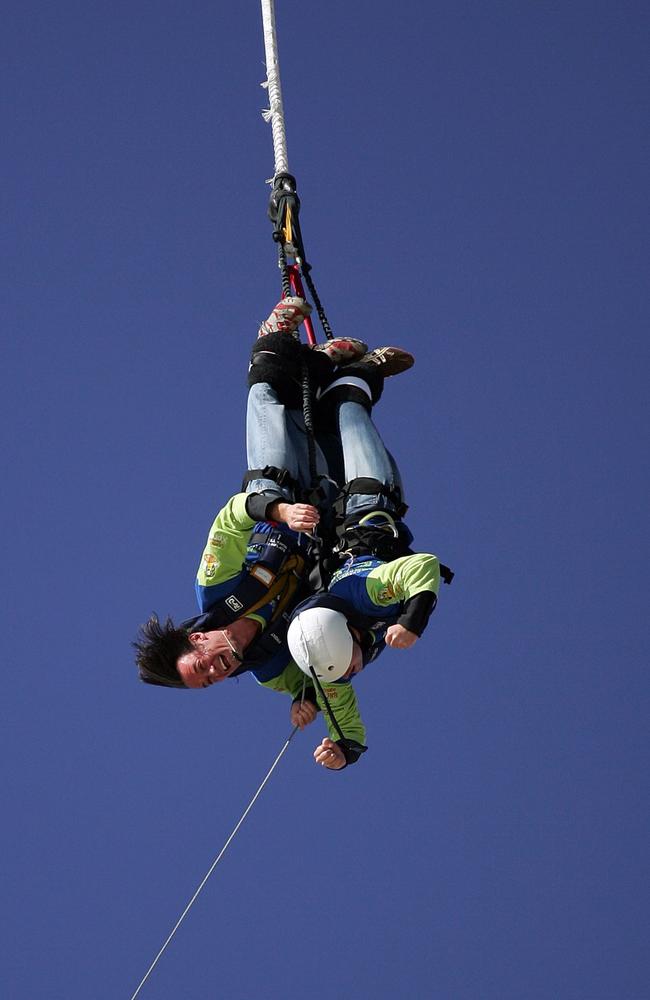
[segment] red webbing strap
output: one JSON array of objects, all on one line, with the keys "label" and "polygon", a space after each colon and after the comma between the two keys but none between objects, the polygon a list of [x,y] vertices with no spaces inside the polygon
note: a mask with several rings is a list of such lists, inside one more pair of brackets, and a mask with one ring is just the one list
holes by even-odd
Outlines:
[{"label": "red webbing strap", "polygon": [[[297,265],[291,264],[286,266],[293,294],[305,298],[304,290],[301,277]],[[307,317],[304,321],[305,329],[308,343],[313,346],[317,343],[311,318]]]}]

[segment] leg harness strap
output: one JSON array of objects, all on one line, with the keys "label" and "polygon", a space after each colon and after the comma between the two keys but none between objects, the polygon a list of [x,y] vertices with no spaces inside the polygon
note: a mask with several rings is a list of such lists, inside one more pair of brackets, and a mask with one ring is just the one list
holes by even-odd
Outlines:
[{"label": "leg harness strap", "polygon": [[347,483],[335,501],[334,508],[337,519],[345,519],[347,501],[350,496],[356,494],[376,495],[374,494],[384,495],[391,505],[391,513],[400,518],[404,516],[408,509],[408,505],[403,502],[400,488],[396,486],[390,487],[378,480],[368,477],[359,477]]},{"label": "leg harness strap", "polygon": [[258,479],[269,479],[275,482],[281,487],[287,487],[294,493],[298,491],[300,487],[295,478],[291,475],[287,469],[283,469],[273,466],[265,466],[265,468],[249,470],[245,473],[242,483],[242,492],[245,492],[248,484],[252,481]]}]

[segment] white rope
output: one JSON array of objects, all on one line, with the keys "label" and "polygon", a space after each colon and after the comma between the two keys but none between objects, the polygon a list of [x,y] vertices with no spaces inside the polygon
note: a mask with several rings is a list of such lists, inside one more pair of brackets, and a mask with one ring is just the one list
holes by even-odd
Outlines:
[{"label": "white rope", "polygon": [[231,842],[269,779],[273,771],[298,730],[297,725],[291,733],[243,814],[218,855],[212,864],[169,935],[130,999],[135,1000],[143,986],[158,962],[179,927]]},{"label": "white rope", "polygon": [[275,165],[275,174],[289,171],[288,159],[278,53],[274,6],[273,0],[261,0],[267,76],[267,81],[261,85],[268,88],[269,100],[269,109],[262,112],[265,121],[271,122]]}]

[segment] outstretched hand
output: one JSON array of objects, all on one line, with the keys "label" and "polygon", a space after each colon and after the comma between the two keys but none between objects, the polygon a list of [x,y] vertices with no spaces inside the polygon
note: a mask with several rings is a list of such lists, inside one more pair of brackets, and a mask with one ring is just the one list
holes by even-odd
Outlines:
[{"label": "outstretched hand", "polygon": [[316,507],[309,504],[299,503],[292,504],[284,502],[277,502],[268,510],[268,517],[286,524],[291,529],[295,531],[312,531],[318,524],[320,520],[320,515]]},{"label": "outstretched hand", "polygon": [[338,745],[328,738],[324,738],[321,743],[314,751],[314,758],[316,762],[329,769],[340,769],[346,766],[346,762],[345,755]]},{"label": "outstretched hand", "polygon": [[388,646],[399,649],[408,649],[418,640],[418,635],[398,624],[393,624],[387,629],[385,641]]}]

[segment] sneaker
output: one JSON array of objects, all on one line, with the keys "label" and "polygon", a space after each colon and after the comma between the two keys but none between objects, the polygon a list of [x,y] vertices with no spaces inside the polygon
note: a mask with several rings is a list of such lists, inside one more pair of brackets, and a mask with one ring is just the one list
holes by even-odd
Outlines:
[{"label": "sneaker", "polygon": [[262,323],[259,329],[258,338],[273,333],[284,333],[295,336],[298,340],[297,330],[304,319],[310,315],[313,307],[302,298],[297,296],[289,296],[281,300],[276,306],[266,321]]},{"label": "sneaker", "polygon": [[402,349],[389,346],[375,349],[365,354],[359,361],[359,365],[372,365],[382,376],[387,377],[399,374],[414,366],[414,356]]},{"label": "sneaker", "polygon": [[347,364],[359,360],[364,357],[368,349],[365,343],[354,338],[334,338],[324,343],[315,345],[312,350],[325,354],[333,364],[340,365]]}]

